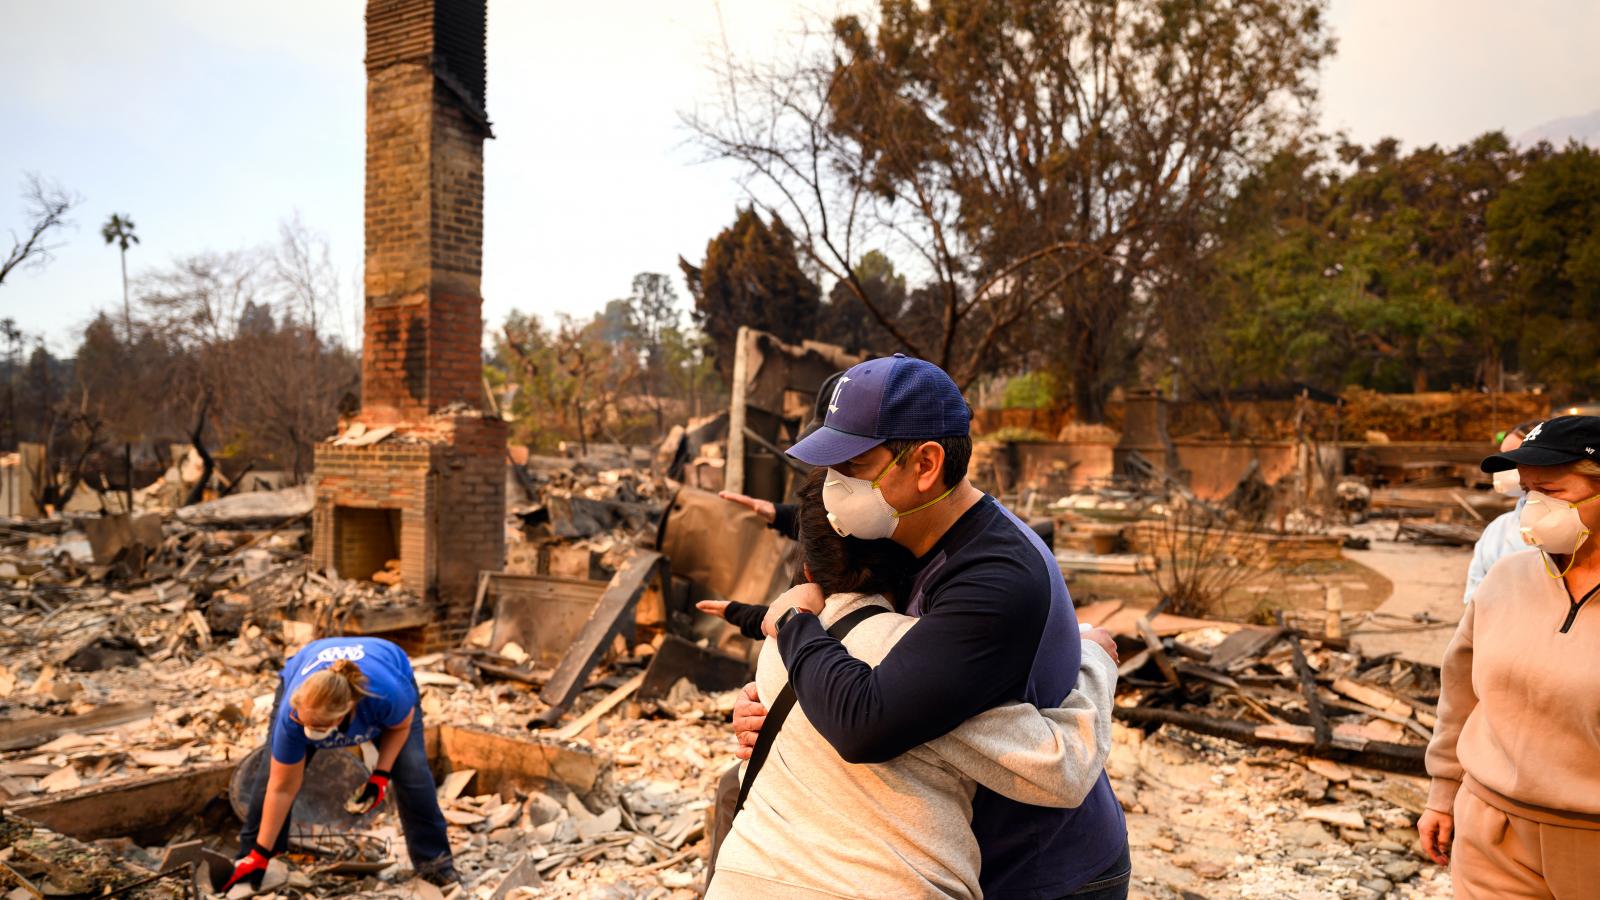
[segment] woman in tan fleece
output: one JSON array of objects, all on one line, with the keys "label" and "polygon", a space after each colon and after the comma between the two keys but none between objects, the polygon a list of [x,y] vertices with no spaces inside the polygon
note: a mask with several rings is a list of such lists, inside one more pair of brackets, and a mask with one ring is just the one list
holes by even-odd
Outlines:
[{"label": "woman in tan fleece", "polygon": [[1543,422],[1528,434],[1522,448],[1487,458],[1481,467],[1488,473],[1516,468],[1529,500],[1519,524],[1532,549],[1504,556],[1487,572],[1444,655],[1438,725],[1427,752],[1427,769],[1433,779],[1427,808],[1418,825],[1423,850],[1438,863],[1450,864],[1456,895],[1462,898],[1589,898],[1600,896],[1600,610],[1592,610],[1600,586],[1600,450],[1600,416],[1567,416]]}]

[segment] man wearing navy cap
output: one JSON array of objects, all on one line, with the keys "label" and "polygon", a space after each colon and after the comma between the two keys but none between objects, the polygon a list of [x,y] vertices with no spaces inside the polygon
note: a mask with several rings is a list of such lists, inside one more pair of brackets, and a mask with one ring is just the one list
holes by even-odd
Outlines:
[{"label": "man wearing navy cap", "polygon": [[[848,536],[893,539],[918,557],[919,567],[906,612],[922,619],[875,669],[854,657],[819,624],[823,595],[815,585],[801,585],[779,598],[767,615],[763,630],[776,637],[796,695],[809,720],[847,762],[868,763],[890,760],[996,705],[1016,700],[1054,707],[1073,690],[1081,660],[1076,614],[1052,552],[1023,522],[968,481],[970,411],[959,389],[944,371],[931,363],[898,355],[853,366],[834,386],[823,425],[788,451],[796,459],[828,470],[823,499],[835,529]],[[1104,773],[1088,797],[1076,810],[1022,805],[981,788],[973,799],[973,827],[982,851],[981,881],[985,896],[1003,898],[1126,897],[1130,870],[1125,820]],[[736,729],[750,721],[750,709],[736,710]],[[753,745],[756,732],[743,730],[740,743]]]}]

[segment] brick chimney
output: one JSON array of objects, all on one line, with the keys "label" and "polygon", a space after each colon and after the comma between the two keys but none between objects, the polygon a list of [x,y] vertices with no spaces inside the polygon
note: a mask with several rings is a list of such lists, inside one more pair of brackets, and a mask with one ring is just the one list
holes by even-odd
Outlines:
[{"label": "brick chimney", "polygon": [[464,632],[480,570],[502,568],[506,426],[485,408],[482,374],[481,274],[483,187],[482,142],[492,136],[485,108],[486,0],[369,0],[367,11],[367,122],[362,410],[345,434],[317,448],[314,560],[348,578],[369,578],[391,559],[399,559],[402,585],[424,596],[434,608],[435,622],[406,642],[427,647],[453,644]]}]

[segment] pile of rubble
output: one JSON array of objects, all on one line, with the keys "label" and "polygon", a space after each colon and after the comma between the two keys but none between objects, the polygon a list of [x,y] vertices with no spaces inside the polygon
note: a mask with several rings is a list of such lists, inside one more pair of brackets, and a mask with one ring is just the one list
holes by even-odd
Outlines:
[{"label": "pile of rubble", "polygon": [[1366,660],[1346,641],[1285,626],[1255,626],[1140,615],[1132,625],[1137,649],[1122,666],[1123,680],[1118,684],[1128,708],[1118,712],[1123,721],[1140,724],[1167,724],[1252,745],[1287,748],[1326,758],[1358,762],[1390,770],[1417,774],[1423,772],[1423,752],[1436,724],[1439,669],[1398,659],[1393,654]]},{"label": "pile of rubble", "polygon": [[1126,811],[1134,860],[1133,896],[1176,900],[1202,897],[1293,898],[1449,898],[1452,894],[1447,870],[1417,857],[1415,824],[1426,788],[1422,780],[1311,758],[1281,748],[1252,754],[1234,743],[1163,725],[1152,732],[1117,725],[1107,770]]},{"label": "pile of rubble", "polygon": [[508,496],[507,572],[522,574],[543,573],[602,578],[615,571],[632,548],[653,545],[665,507],[676,487],[630,465],[627,457],[594,456],[577,460],[532,456],[511,469],[518,488]]},{"label": "pile of rubble", "polygon": [[1437,668],[1386,656],[1365,658],[1346,641],[1317,632],[1304,623],[1259,626],[1214,622],[1133,609],[1111,602],[1084,607],[1079,616],[1117,634],[1122,649],[1115,743],[1107,769],[1128,814],[1137,876],[1150,896],[1335,897],[1449,897],[1448,873],[1416,857],[1416,823],[1428,794],[1422,759],[1435,720],[1439,686]]}]

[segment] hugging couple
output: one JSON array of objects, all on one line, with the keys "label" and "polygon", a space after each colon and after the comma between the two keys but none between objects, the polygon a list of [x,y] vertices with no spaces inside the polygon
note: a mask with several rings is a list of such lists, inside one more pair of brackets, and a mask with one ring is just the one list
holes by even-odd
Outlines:
[{"label": "hugging couple", "polygon": [[819,469],[801,489],[798,513],[736,496],[801,541],[805,579],[767,609],[760,629],[769,639],[733,719],[745,765],[731,830],[714,853],[709,900],[758,897],[1126,898],[1130,871],[1126,825],[1105,773],[1116,670],[1109,636],[1097,631],[1083,636],[1054,555],[1030,528],[968,480],[970,409],[948,374],[930,363],[898,355],[859,363],[827,387],[824,423],[788,453]]}]

